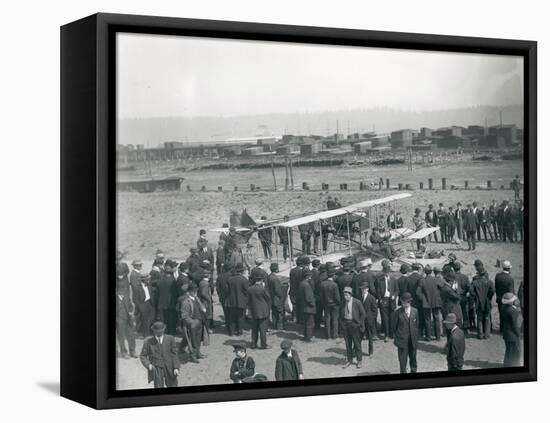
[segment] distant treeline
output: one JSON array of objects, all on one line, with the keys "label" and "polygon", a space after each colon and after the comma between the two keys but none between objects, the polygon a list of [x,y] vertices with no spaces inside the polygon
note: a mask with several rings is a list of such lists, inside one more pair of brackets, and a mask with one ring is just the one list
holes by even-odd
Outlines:
[{"label": "distant treeline", "polygon": [[[263,162],[261,163],[216,163],[195,168],[192,170],[215,170],[238,169],[258,169],[271,168],[272,164]],[[292,162],[292,166],[297,167],[313,167],[336,166],[344,165],[344,160],[301,160]],[[286,166],[283,162],[274,162],[272,166],[279,168]]]},{"label": "distant treeline", "polygon": [[523,154],[521,153],[509,153],[511,154],[507,154],[501,155],[501,159],[504,160],[518,160],[523,159]]}]

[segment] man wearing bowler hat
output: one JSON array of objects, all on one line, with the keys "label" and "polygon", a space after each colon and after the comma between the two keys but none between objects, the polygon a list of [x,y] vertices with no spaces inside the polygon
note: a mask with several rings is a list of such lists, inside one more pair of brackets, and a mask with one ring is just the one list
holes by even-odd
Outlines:
[{"label": "man wearing bowler hat", "polygon": [[281,354],[276,358],[275,378],[277,381],[296,380],[304,379],[302,365],[298,352],[292,348],[292,342],[286,339],[281,342],[280,346],[282,350]]},{"label": "man wearing bowler hat", "polygon": [[241,335],[243,331],[244,317],[245,311],[247,307],[248,293],[249,283],[247,278],[243,276],[244,271],[245,269],[243,263],[238,262],[234,267],[234,275],[229,278],[227,284],[227,295],[225,300],[225,304],[229,319],[228,320],[228,332],[231,337],[235,334]]},{"label": "man wearing bowler hat", "polygon": [[165,334],[166,325],[162,322],[158,321],[152,325],[153,336],[146,339],[144,342],[140,357],[141,362],[148,372],[148,384],[153,380],[155,388],[176,387],[178,383],[176,378],[179,374],[180,362],[179,362],[176,342],[173,336]]},{"label": "man wearing bowler hat", "polygon": [[411,306],[412,295],[406,291],[401,297],[401,301],[402,307],[396,310],[393,324],[395,337],[394,344],[398,349],[398,357],[400,369],[400,373],[407,373],[407,360],[409,363],[411,373],[416,373],[417,369],[417,349],[419,333],[419,325],[418,312],[415,308]]},{"label": "man wearing bowler hat", "polygon": [[520,325],[519,320],[521,313],[519,309],[519,299],[511,292],[509,292],[504,294],[501,301],[502,303],[502,332],[505,345],[505,352],[503,366],[506,367],[519,366],[521,359]]},{"label": "man wearing bowler hat", "polygon": [[252,327],[251,334],[252,348],[254,349],[258,347],[258,336],[260,340],[260,349],[268,349],[266,336],[271,299],[265,287],[264,278],[263,274],[257,272],[253,277],[253,285],[248,288],[247,297],[248,295],[248,305],[250,312]]},{"label": "man wearing bowler hat", "polygon": [[246,347],[246,343],[243,341],[235,343],[233,346],[235,355],[236,356],[231,365],[230,372],[230,379],[235,383],[242,383],[248,378],[254,376],[255,372],[255,363],[252,357],[247,355]]},{"label": "man wearing bowler hat", "polygon": [[139,282],[139,277],[142,270],[143,262],[138,259],[134,259],[131,264],[133,268],[129,275],[129,281],[133,291],[138,286]]},{"label": "man wearing bowler hat", "polygon": [[514,280],[510,273],[512,266],[511,262],[508,260],[504,260],[502,263],[502,272],[497,273],[495,277],[495,288],[497,307],[498,305],[500,331],[502,334],[502,318],[503,320],[502,311],[502,298],[504,294],[509,292],[514,293]]},{"label": "man wearing bowler hat", "polygon": [[359,299],[361,302],[365,311],[364,336],[368,341],[368,354],[371,359],[373,356],[374,337],[376,336],[376,320],[378,312],[378,308],[376,298],[370,291],[370,285],[368,280],[362,280],[360,287],[361,293]]},{"label": "man wearing bowler hat", "polygon": [[149,273],[142,271],[139,275],[137,283],[133,290],[133,301],[135,305],[136,323],[136,327],[139,333],[144,337],[148,336],[150,333],[150,328],[154,320],[155,312],[153,302],[153,289],[151,288],[150,281],[151,277]]},{"label": "man wearing bowler hat", "polygon": [[340,310],[340,320],[342,327],[346,348],[347,363],[344,367],[348,367],[352,364],[356,364],[357,369],[362,367],[362,348],[361,346],[362,336],[365,330],[365,322],[366,316],[365,311],[361,302],[352,296],[352,287],[346,286],[343,291],[344,300]]},{"label": "man wearing bowler hat", "polygon": [[180,318],[183,334],[182,344],[184,340],[188,343],[190,354],[190,361],[198,364],[198,360],[207,357],[201,353],[200,349],[203,338],[203,333],[206,315],[207,311],[205,306],[201,301],[197,295],[197,286],[193,284],[189,287],[182,300],[179,308]]},{"label": "man wearing bowler hat", "polygon": [[474,263],[477,274],[473,277],[471,289],[473,298],[474,297],[476,313],[477,313],[477,330],[479,339],[488,339],[490,336],[490,319],[492,304],[492,299],[494,295],[494,288],[493,283],[489,280],[488,275],[481,260],[477,259]]},{"label": "man wearing bowler hat", "polygon": [[271,301],[271,322],[273,329],[283,330],[283,315],[284,311],[283,298],[283,291],[280,279],[277,275],[279,271],[279,267],[278,263],[270,263],[270,269],[271,273],[268,277],[267,288]]},{"label": "man wearing bowler hat", "polygon": [[382,260],[382,274],[377,277],[375,281],[375,293],[378,301],[378,305],[380,312],[382,330],[384,334],[382,339],[386,342],[388,337],[392,338],[394,334],[392,322],[393,312],[396,307],[396,298],[398,291],[397,281],[391,275],[392,270],[391,263],[387,260]]},{"label": "man wearing bowler hat", "polygon": [[447,332],[447,356],[448,370],[453,371],[462,370],[463,368],[465,348],[465,336],[463,331],[457,326],[457,316],[453,313],[449,313],[443,322],[443,324]]}]

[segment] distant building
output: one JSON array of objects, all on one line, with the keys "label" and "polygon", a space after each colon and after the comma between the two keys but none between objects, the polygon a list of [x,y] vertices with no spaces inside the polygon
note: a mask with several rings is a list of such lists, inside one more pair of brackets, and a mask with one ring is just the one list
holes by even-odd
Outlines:
[{"label": "distant building", "polygon": [[264,150],[262,146],[258,146],[254,147],[249,147],[242,150],[241,155],[246,156],[255,156],[260,154],[264,152]]},{"label": "distant building", "polygon": [[405,148],[412,145],[413,139],[413,130],[409,129],[400,130],[391,132],[391,140],[392,148]]},{"label": "distant building", "polygon": [[172,141],[170,142],[164,142],[164,148],[167,149],[176,149],[184,147],[186,145],[182,142],[178,142]]},{"label": "distant building", "polygon": [[458,137],[462,137],[462,129],[464,128],[457,126],[452,126],[450,127],[440,128],[436,130],[432,131],[432,136],[451,137],[451,136]]},{"label": "distant building", "polygon": [[303,155],[314,155],[319,154],[322,148],[320,147],[322,147],[321,143],[307,143],[309,144],[304,144],[300,145],[300,154]]},{"label": "distant building", "polygon": [[430,128],[424,127],[420,129],[419,137],[426,138],[428,138],[432,136],[432,129]]},{"label": "distant building", "polygon": [[498,125],[489,127],[489,135],[502,137],[505,141],[505,146],[511,146],[517,143],[518,141],[517,126],[514,124],[510,125]]},{"label": "distant building", "polygon": [[372,141],[363,141],[354,144],[354,150],[355,154],[367,154],[368,150],[372,148]]}]

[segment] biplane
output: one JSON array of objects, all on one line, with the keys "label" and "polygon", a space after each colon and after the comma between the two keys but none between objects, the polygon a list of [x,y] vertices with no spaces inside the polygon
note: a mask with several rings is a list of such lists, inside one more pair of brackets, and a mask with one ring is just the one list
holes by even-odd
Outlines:
[{"label": "biplane", "polygon": [[[396,210],[396,202],[413,197],[408,193],[399,193],[385,197],[356,203],[331,210],[327,210],[275,223],[272,225],[287,231],[289,241],[290,262],[287,266],[283,266],[280,273],[284,276],[288,273],[296,255],[303,255],[316,256],[322,263],[331,262],[337,262],[344,257],[350,256],[363,257],[371,257],[374,263],[373,268],[381,267],[381,260],[385,258],[384,252],[370,242],[369,236],[375,227],[382,232],[384,238],[392,248],[404,247],[408,242],[412,251],[417,240],[425,242],[433,232],[438,231],[439,227],[424,228],[416,232],[408,227],[396,228],[386,228],[386,217],[390,210]],[[410,264],[416,262],[433,265],[441,264],[446,258],[427,258],[423,252],[420,256],[416,251],[413,255],[405,255],[394,257],[392,261]],[[305,225],[314,225],[314,233],[311,240],[314,245],[311,251],[304,252],[300,235]],[[275,247],[274,251],[278,254],[278,237],[275,235]],[[278,255],[275,260],[280,262]]]},{"label": "biplane", "polygon": [[[273,228],[273,260],[280,264],[280,275],[287,276],[297,256],[305,255],[318,258],[322,263],[337,262],[346,256],[372,257],[374,270],[381,267],[381,260],[385,258],[383,251],[371,243],[369,237],[373,228],[379,229],[391,247],[400,249],[410,243],[408,250],[412,251],[417,240],[427,240],[431,234],[439,229],[439,227],[424,228],[416,232],[409,227],[393,228],[385,228],[386,218],[390,210],[396,210],[396,202],[412,198],[411,193],[400,193],[377,199],[369,200],[333,209],[303,215],[267,220],[254,220],[244,209],[242,213],[232,211],[230,215],[230,226],[235,229],[234,235],[242,247],[249,244],[252,237],[258,234],[258,230],[264,228]],[[402,263],[441,264],[445,259],[426,258],[424,252],[420,255],[416,252],[395,257],[393,261]],[[284,263],[279,251],[280,241],[278,231],[286,231],[289,242],[289,263]],[[310,251],[305,251],[300,234],[309,226],[312,232],[310,241],[313,245]],[[209,229],[213,232],[229,233],[229,227]],[[259,238],[256,243],[259,252]]]}]

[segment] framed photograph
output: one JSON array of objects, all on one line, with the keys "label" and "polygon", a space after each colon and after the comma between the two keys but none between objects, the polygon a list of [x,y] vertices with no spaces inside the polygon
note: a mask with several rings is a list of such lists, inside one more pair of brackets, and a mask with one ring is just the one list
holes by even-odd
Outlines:
[{"label": "framed photograph", "polygon": [[536,41],[526,41],[109,14],[97,14],[61,27],[61,330],[61,395],[97,409],[528,381],[536,381]]}]

